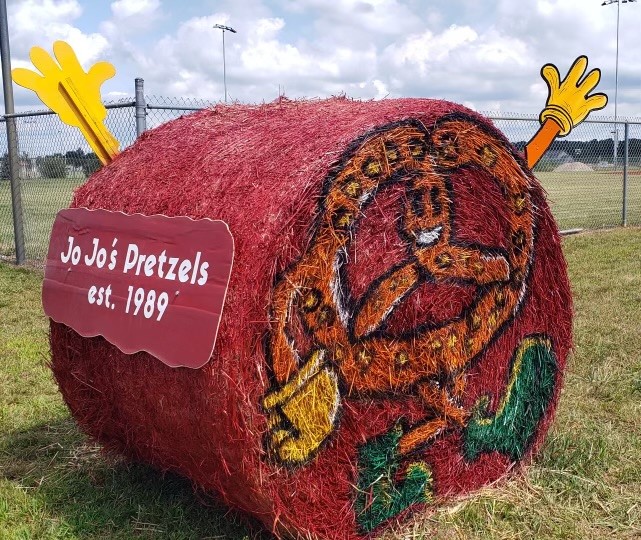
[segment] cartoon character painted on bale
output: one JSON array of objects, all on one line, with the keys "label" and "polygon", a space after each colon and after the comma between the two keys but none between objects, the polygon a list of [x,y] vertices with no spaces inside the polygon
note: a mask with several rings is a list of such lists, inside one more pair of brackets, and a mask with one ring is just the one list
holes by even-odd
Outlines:
[{"label": "cartoon character painted on bale", "polygon": [[[531,261],[534,230],[534,213],[528,191],[528,180],[512,150],[463,116],[444,119],[430,129],[412,122],[386,126],[357,142],[327,179],[319,208],[321,217],[313,232],[313,241],[305,254],[277,280],[272,303],[273,323],[269,349],[276,386],[263,398],[271,420],[269,448],[281,462],[305,464],[324,440],[334,431],[341,398],[370,394],[414,394],[425,403],[426,418],[403,434],[398,447],[404,455],[426,444],[448,428],[465,428],[472,412],[459,406],[465,386],[465,373],[472,360],[489,344],[495,334],[517,311],[524,294]],[[352,233],[368,204],[384,187],[400,180],[405,183],[406,194],[400,229],[409,251],[406,260],[377,279],[358,302],[349,295],[342,270]],[[511,212],[509,236],[512,244],[508,250],[459,243],[450,225],[454,202],[447,178],[452,171],[473,165],[491,170]],[[555,65],[545,65],[541,72],[549,87],[549,99],[540,117],[542,126],[526,147],[527,165],[532,168],[557,135],[565,136],[592,111],[605,107],[608,98],[602,94],[589,95],[600,79],[599,69],[586,74],[587,58],[578,57],[563,82]],[[479,293],[468,310],[437,326],[413,329],[405,336],[392,336],[385,333],[385,323],[402,300],[424,281],[478,285]],[[314,344],[307,358],[301,358],[291,328],[299,323]]]},{"label": "cartoon character painted on bale", "polygon": [[[472,409],[462,406],[468,369],[502,329],[508,325],[524,301],[532,259],[537,214],[530,198],[529,181],[517,152],[466,116],[454,115],[428,128],[412,120],[383,126],[355,141],[327,177],[307,251],[276,280],[271,305],[272,328],[267,350],[273,373],[273,388],[264,396],[263,405],[269,418],[268,451],[278,462],[298,466],[309,462],[324,442],[337,430],[341,400],[364,398],[384,399],[400,395],[414,395],[423,403],[424,418],[408,426],[397,426],[380,440],[370,441],[361,449],[359,489],[372,489],[366,478],[394,476],[399,460],[410,459],[403,486],[388,486],[383,510],[364,527],[366,531],[423,497],[430,472],[420,460],[411,462],[411,456],[451,429],[464,432],[464,456],[473,460],[483,451],[501,450],[517,462],[522,457],[551,398],[554,384],[556,364],[550,340],[543,335],[525,338],[512,358],[511,374],[502,402],[493,418],[486,417],[482,401]],[[360,297],[353,296],[346,271],[347,253],[359,224],[376,195],[396,183],[404,186],[398,231],[406,246],[407,258],[375,279]],[[549,88],[549,98],[540,118],[542,126],[525,148],[527,166],[532,168],[557,136],[565,136],[593,110],[605,107],[608,98],[603,94],[590,94],[601,79],[598,69],[586,74],[587,57],[578,57],[562,82],[555,66],[546,64],[541,73]],[[456,205],[450,178],[456,171],[473,168],[487,170],[500,188],[508,214],[507,248],[472,244],[458,239],[452,223]],[[423,283],[475,287],[475,298],[452,317],[396,332],[386,325],[398,307]],[[367,452],[388,452],[391,443],[395,454],[375,467]]]}]

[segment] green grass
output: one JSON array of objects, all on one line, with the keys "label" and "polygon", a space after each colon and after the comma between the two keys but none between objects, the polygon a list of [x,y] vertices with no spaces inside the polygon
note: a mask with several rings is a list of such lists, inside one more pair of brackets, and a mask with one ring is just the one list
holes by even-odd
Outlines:
[{"label": "green grass", "polygon": [[[541,172],[536,175],[547,192],[550,205],[560,229],[581,228],[592,229],[622,225],[623,171],[587,172]],[[631,170],[628,176],[627,195],[627,217],[629,225],[641,225],[641,175],[639,170]]]},{"label": "green grass", "polygon": [[567,237],[564,242],[575,301],[575,351],[569,361],[564,388],[555,420],[541,454],[523,477],[515,477],[494,489],[488,489],[437,512],[426,520],[417,520],[402,532],[405,539],[414,531],[418,537],[492,539],[533,538],[576,539],[641,538],[641,430],[638,426],[641,413],[641,242],[641,229],[619,230]]},{"label": "green grass", "polygon": [[[641,323],[641,229],[622,229],[567,237],[564,242],[575,298],[575,353],[570,359],[557,415],[540,456],[522,475],[516,475],[478,493],[446,503],[429,516],[416,518],[400,530],[386,534],[384,538],[561,539],[641,538]],[[163,476],[148,468],[105,457],[76,430],[47,370],[47,325],[40,306],[41,274],[0,264],[0,539],[219,538],[241,538],[250,533],[236,516],[217,506],[201,504],[204,496],[194,496],[188,482],[172,475]]]},{"label": "green grass", "polygon": [[70,418],[46,364],[48,355],[47,324],[40,305],[41,274],[0,263],[0,539],[101,539],[160,538],[183,539],[214,537],[225,538],[244,538],[248,532],[240,519],[204,495],[195,496],[189,482],[173,475],[164,476],[143,466],[125,463],[114,458],[107,458],[81,435]]},{"label": "green grass", "polygon": [[[73,190],[84,182],[85,178],[69,178],[63,179],[35,178],[22,180],[21,189],[25,243],[25,251],[29,260],[44,260],[54,219],[59,210],[68,207],[73,194]],[[8,181],[0,179],[0,255],[15,256],[10,186]]]}]

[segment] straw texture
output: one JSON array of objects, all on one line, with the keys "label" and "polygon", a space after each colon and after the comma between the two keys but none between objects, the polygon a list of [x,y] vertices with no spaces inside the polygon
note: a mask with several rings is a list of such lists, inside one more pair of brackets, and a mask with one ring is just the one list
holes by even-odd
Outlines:
[{"label": "straw texture", "polygon": [[62,393],[79,425],[109,449],[188,477],[199,487],[218,493],[224,502],[252,514],[278,535],[344,539],[373,535],[417,510],[424,511],[443,497],[470,491],[496,479],[536,452],[552,419],[571,342],[571,296],[558,235],[540,187],[521,157],[486,119],[460,106],[443,101],[410,99],[364,102],[338,98],[320,101],[287,101],[257,106],[220,106],[175,120],[149,132],[76,191],[72,206],[226,220],[235,239],[236,256],[216,346],[210,362],[198,370],[169,368],[144,352],[128,356],[101,338],[83,338],[62,324],[51,323],[52,368]]}]

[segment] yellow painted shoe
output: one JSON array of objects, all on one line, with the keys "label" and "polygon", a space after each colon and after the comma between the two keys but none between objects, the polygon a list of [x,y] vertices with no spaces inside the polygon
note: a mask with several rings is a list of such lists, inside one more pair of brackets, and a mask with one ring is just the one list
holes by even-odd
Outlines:
[{"label": "yellow painted shoe", "polygon": [[270,451],[281,463],[302,464],[312,458],[315,452],[334,429],[340,401],[340,396],[336,374],[324,362],[325,351],[319,350],[313,353],[303,367],[284,385],[266,395],[262,403],[268,414],[269,431],[267,442]]}]

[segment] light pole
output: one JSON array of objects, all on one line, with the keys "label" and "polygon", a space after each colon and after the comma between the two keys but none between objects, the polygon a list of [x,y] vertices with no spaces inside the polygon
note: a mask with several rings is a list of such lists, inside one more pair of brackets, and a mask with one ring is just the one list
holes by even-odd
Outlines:
[{"label": "light pole", "polygon": [[615,92],[614,107],[615,111],[614,116],[614,149],[613,158],[614,160],[613,165],[616,169],[618,158],[618,136],[617,113],[618,91],[618,69],[619,47],[619,34],[620,12],[620,3],[636,2],[638,0],[604,0],[601,5],[605,6],[617,3],[617,8],[616,47],[615,74]]},{"label": "light pole", "polygon": [[[233,33],[237,33],[236,30],[231,27],[218,24],[214,24],[213,28],[222,30],[222,39],[223,57],[224,93],[224,98],[227,103],[227,97],[226,76],[226,70],[225,47],[225,30]],[[635,0],[629,0],[632,1],[637,1]]]}]

